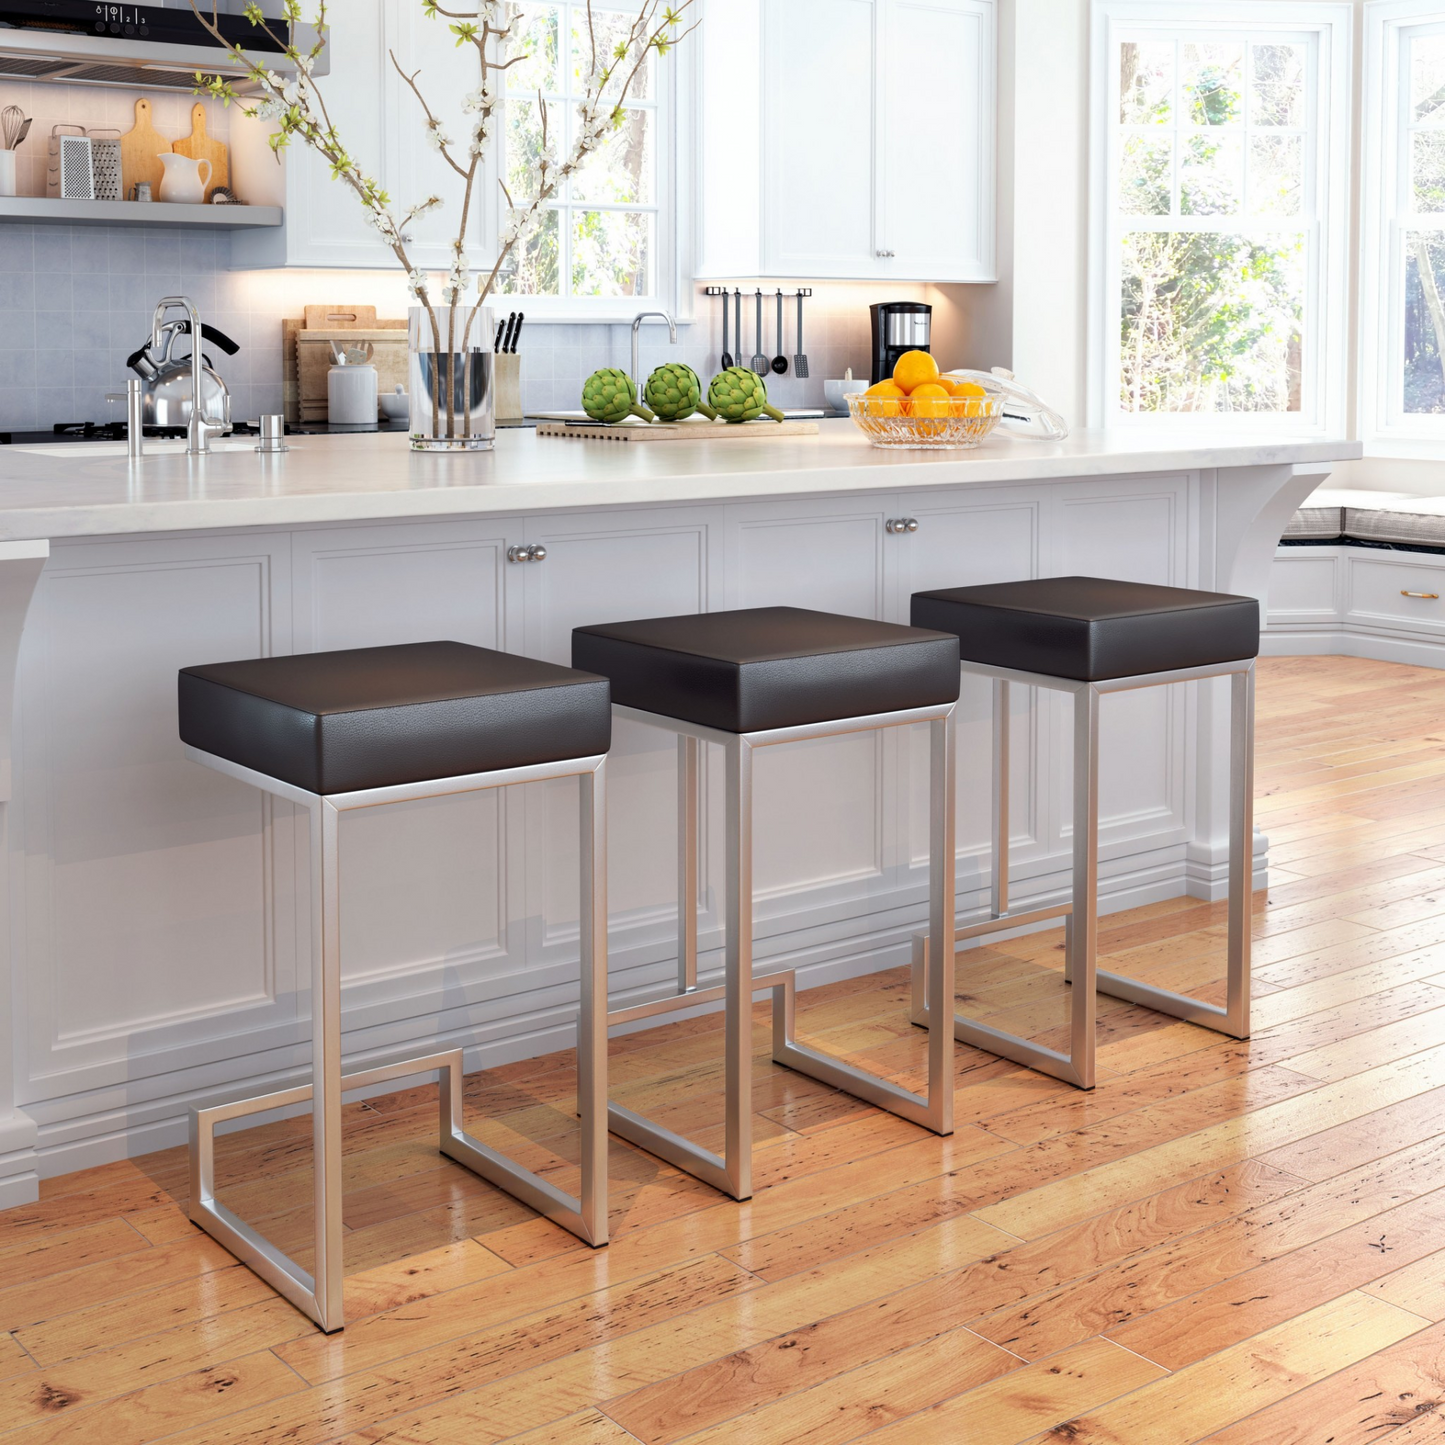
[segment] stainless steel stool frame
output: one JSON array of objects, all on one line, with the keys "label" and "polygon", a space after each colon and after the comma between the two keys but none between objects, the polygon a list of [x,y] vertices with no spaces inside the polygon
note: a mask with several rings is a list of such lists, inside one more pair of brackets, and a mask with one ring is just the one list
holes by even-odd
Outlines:
[{"label": "stainless steel stool frame", "polygon": [[[752,767],[754,750],[765,746],[925,722],[930,724],[930,891],[929,936],[945,967],[928,971],[928,1001],[941,1012],[953,997],[954,839],[954,703],[739,734],[615,704],[614,715],[676,733],[679,740],[679,995],[610,1011],[610,1026],[721,1000],[725,1002],[725,1145],[722,1157],[620,1105],[609,1104],[608,1117],[612,1132],[739,1200],[751,1198],[751,1000],[755,991],[773,990],[773,1060],[943,1135],[953,1133],[952,1051],[939,1031],[930,1038],[927,1097],[797,1043],[794,1034],[795,982],[792,970],[753,976],[752,819]],[[727,911],[724,985],[697,989],[697,920],[698,744],[717,743],[725,752]]]},{"label": "stainless steel stool frame", "polygon": [[[1065,978],[1070,984],[1070,1046],[1067,1054],[955,1015],[954,1038],[1089,1090],[1095,1083],[1095,990],[1243,1039],[1250,1031],[1250,908],[1253,861],[1254,683],[1256,662],[1252,659],[1088,683],[964,662],[962,671],[993,679],[993,851],[990,918],[955,929],[957,939],[973,938],[1057,917],[1066,917]],[[1226,1005],[1221,1007],[1097,968],[1098,718],[1100,695],[1223,676],[1232,678],[1227,975]],[[1074,697],[1073,748],[1073,856],[1071,901],[1011,914],[1008,909],[1009,811],[1009,688],[1012,683],[1070,693]],[[913,944],[912,1021],[927,1028],[934,1016],[930,940],[917,934]]]},{"label": "stainless steel stool frame", "polygon": [[[306,808],[311,819],[312,1084],[190,1112],[190,1218],[328,1333],[343,1328],[341,1094],[392,1079],[435,1070],[440,1072],[441,1151],[594,1246],[607,1243],[606,1010],[606,907],[605,754],[522,767],[337,794],[315,794],[187,745],[189,759]],[[581,1198],[573,1197],[465,1133],[462,1127],[462,1055],[457,1049],[344,1075],[342,1071],[340,1004],[340,871],[338,828],[341,812],[404,801],[471,792],[569,776],[578,777],[580,801],[580,926],[581,998],[578,1031],[578,1110],[581,1121]],[[214,1129],[223,1121],[309,1101],[313,1102],[315,1276],[307,1273],[256,1230],[216,1201],[214,1191]]]}]

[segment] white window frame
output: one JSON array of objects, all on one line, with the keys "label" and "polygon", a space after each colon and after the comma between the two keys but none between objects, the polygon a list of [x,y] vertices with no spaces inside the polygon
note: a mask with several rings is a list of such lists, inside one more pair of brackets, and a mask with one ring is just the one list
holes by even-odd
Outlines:
[{"label": "white window frame", "polygon": [[[692,290],[685,273],[690,270],[692,197],[684,192],[680,157],[688,153],[694,132],[690,78],[692,67],[679,61],[679,54],[696,43],[697,35],[688,37],[662,57],[653,59],[657,95],[654,103],[656,163],[654,202],[634,209],[655,212],[656,257],[653,294],[631,297],[517,296],[497,290],[492,297],[493,306],[516,305],[526,314],[527,323],[601,323],[629,321],[641,310],[665,308],[679,320],[691,319]],[[493,142],[492,168],[494,177],[506,177],[506,126],[504,98]],[[608,0],[606,8],[624,10],[631,8],[627,0]],[[505,216],[505,203],[498,194],[497,216]],[[576,6],[584,0],[551,0]],[[685,307],[688,315],[679,315],[679,306]]]},{"label": "white window frame", "polygon": [[[1202,6],[1189,0],[1094,0],[1091,19],[1089,350],[1088,414],[1094,427],[1217,429],[1343,433],[1346,425],[1349,249],[1352,8],[1349,4],[1222,0]],[[1118,45],[1123,39],[1176,38],[1183,32],[1247,40],[1308,40],[1313,47],[1312,88],[1315,153],[1304,180],[1317,199],[1314,242],[1306,282],[1305,311],[1317,319],[1305,338],[1303,409],[1297,413],[1126,413],[1119,405],[1119,319],[1121,224],[1114,214],[1113,191],[1117,171]],[[1229,218],[1205,218],[1201,229],[1225,229]]]},{"label": "white window frame", "polygon": [[[1421,31],[1445,31],[1445,0],[1371,0],[1365,6],[1362,94],[1362,141],[1359,410],[1361,433],[1372,455],[1435,458],[1445,455],[1445,415],[1406,414],[1403,407],[1404,284],[1405,278],[1404,234],[1418,227],[1407,204],[1408,180],[1399,143],[1409,107],[1409,90],[1400,85],[1408,40]],[[1445,227],[1439,220],[1426,228]]]}]

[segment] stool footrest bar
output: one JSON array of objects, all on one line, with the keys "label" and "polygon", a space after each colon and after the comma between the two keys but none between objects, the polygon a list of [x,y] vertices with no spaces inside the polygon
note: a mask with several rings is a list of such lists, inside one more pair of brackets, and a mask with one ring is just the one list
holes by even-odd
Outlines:
[{"label": "stool footrest bar", "polygon": [[1212,1004],[1125,976],[1100,969],[1096,976],[1096,987],[1099,992],[1126,1000],[1239,1039],[1248,1038],[1249,1030],[1241,1019],[1235,1018],[1229,1008]]},{"label": "stool footrest bar", "polygon": [[1070,915],[1073,909],[1070,902],[1007,913],[967,925],[955,926],[955,940],[962,940],[989,935],[996,932]]},{"label": "stool footrest bar", "polygon": [[[314,1278],[259,1232],[215,1199],[214,1142],[216,1125],[229,1120],[312,1102],[313,1086],[303,1085],[190,1112],[191,1218],[284,1297],[328,1331],[340,1328],[340,1322],[324,1320]],[[350,1092],[433,1070],[439,1077],[439,1151],[594,1246],[606,1242],[606,1219],[601,1222],[600,1238],[594,1238],[584,1219],[582,1202],[472,1137],[462,1127],[463,1054],[459,1048],[342,1075],[341,1091]]]},{"label": "stool footrest bar", "polygon": [[622,1106],[610,1103],[608,1111],[609,1129],[617,1136],[658,1157],[726,1194],[736,1197],[736,1192],[722,1157],[708,1150]]}]

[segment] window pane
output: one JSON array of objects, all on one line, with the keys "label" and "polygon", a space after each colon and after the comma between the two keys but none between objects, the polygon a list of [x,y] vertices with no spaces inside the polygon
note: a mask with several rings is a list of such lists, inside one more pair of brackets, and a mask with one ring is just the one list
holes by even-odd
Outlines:
[{"label": "window pane", "polygon": [[[507,159],[506,184],[511,197],[520,203],[536,193],[538,182],[536,169],[542,153],[541,109],[536,101],[513,98],[506,102]],[[565,110],[561,103],[551,102],[547,104],[548,144],[554,159],[560,156],[564,147]]]},{"label": "window pane", "polygon": [[1303,138],[1299,136],[1277,135],[1256,135],[1251,138],[1249,165],[1250,211],[1255,214],[1297,216],[1301,210]]},{"label": "window pane", "polygon": [[1131,215],[1168,215],[1171,209],[1173,142],[1168,135],[1161,137],[1133,135],[1126,138],[1122,146],[1119,185],[1119,211]]},{"label": "window pane", "polygon": [[1441,110],[1445,103],[1445,35],[1417,37],[1411,43],[1411,100],[1415,121],[1442,120]]},{"label": "window pane", "polygon": [[573,200],[595,203],[653,203],[654,197],[653,112],[628,109],[620,128],[610,133],[601,146],[589,156],[573,177],[571,195]]},{"label": "window pane", "polygon": [[559,212],[549,209],[538,227],[521,246],[513,251],[511,258],[518,263],[515,276],[502,278],[498,289],[502,294],[525,295],[558,295],[560,275]]},{"label": "window pane", "polygon": [[1304,244],[1300,237],[1253,238],[1215,233],[1135,233],[1123,237],[1120,325],[1121,358],[1120,405],[1125,412],[1295,412],[1301,409],[1302,327],[1305,268]]},{"label": "window pane", "polygon": [[1242,45],[1203,43],[1186,43],[1181,48],[1183,102],[1187,121],[1197,125],[1220,125],[1236,123],[1242,118],[1241,96],[1244,50]]},{"label": "window pane", "polygon": [[1180,180],[1180,208],[1184,215],[1217,215],[1238,213],[1242,206],[1242,144],[1239,135],[1219,134],[1194,135],[1183,138]]},{"label": "window pane", "polygon": [[1120,122],[1124,124],[1166,124],[1171,120],[1174,76],[1174,44],[1124,42],[1121,46],[1120,67]]},{"label": "window pane", "polygon": [[[617,46],[626,42],[638,17],[636,11],[630,12],[592,8],[590,30],[587,5],[578,3],[572,10],[572,46],[573,82],[576,94],[582,95],[592,70],[594,46],[599,68],[616,63],[614,52]],[[627,92],[628,100],[651,99],[653,94],[652,57],[649,53]]]},{"label": "window pane", "polygon": [[572,293],[579,296],[621,297],[651,294],[650,277],[653,219],[649,213],[578,211],[572,217]]},{"label": "window pane", "polygon": [[1423,214],[1436,214],[1445,212],[1445,131],[1427,130],[1414,133],[1411,139],[1412,193],[1414,210]]},{"label": "window pane", "polygon": [[1441,302],[1445,286],[1445,234],[1416,232],[1406,235],[1403,411],[1416,414],[1445,414],[1445,302]]},{"label": "window pane", "polygon": [[1303,48],[1282,44],[1252,46],[1252,89],[1251,119],[1254,125],[1299,127],[1303,124],[1305,63]]},{"label": "window pane", "polygon": [[529,3],[521,6],[513,28],[508,57],[523,55],[527,57],[505,71],[509,92],[534,95],[539,91],[561,94],[561,79],[559,71],[559,20],[556,6]]}]

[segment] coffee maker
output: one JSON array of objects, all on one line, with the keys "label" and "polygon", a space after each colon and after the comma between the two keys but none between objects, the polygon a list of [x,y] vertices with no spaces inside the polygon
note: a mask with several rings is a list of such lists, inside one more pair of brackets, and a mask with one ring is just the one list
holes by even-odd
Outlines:
[{"label": "coffee maker", "polygon": [[931,321],[931,305],[915,302],[874,303],[870,308],[872,324],[872,364],[870,385],[892,377],[894,365],[901,355],[910,350],[930,351]]}]

